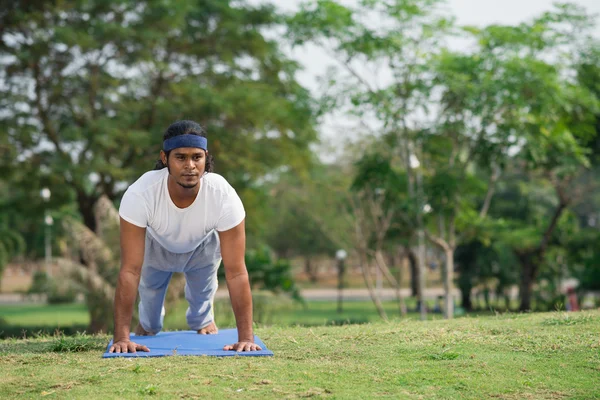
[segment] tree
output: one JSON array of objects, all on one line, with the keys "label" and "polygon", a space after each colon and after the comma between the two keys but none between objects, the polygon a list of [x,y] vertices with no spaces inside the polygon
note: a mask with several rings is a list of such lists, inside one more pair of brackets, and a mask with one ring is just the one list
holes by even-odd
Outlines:
[{"label": "tree", "polygon": [[[294,168],[303,164],[309,144],[316,139],[310,94],[294,80],[297,65],[282,55],[276,43],[261,34],[266,29],[275,28],[280,21],[272,6],[249,6],[241,2],[215,0],[202,2],[152,1],[112,1],[86,0],[76,2],[38,2],[16,1],[0,14],[0,107],[3,111],[0,116],[1,146],[10,150],[1,163],[12,163],[32,178],[50,181],[52,192],[73,196],[86,226],[95,232],[94,206],[103,194],[113,201],[118,200],[125,186],[152,167],[159,152],[163,130],[176,119],[196,119],[207,127],[211,140],[210,148],[218,163],[218,171],[226,176],[240,192],[242,198],[255,180],[281,164]],[[261,223],[258,217],[248,224],[251,229]],[[24,185],[22,177],[15,184]]]},{"label": "tree", "polygon": [[[390,143],[405,169],[406,181],[396,183],[405,185],[410,199],[415,203],[414,210],[419,208],[418,202],[417,175],[410,165],[411,156],[417,151],[415,136],[431,116],[430,109],[432,83],[431,62],[433,57],[440,49],[440,43],[453,24],[441,14],[438,0],[380,1],[364,0],[349,8],[330,0],[320,0],[303,4],[299,12],[289,19],[289,36],[294,45],[313,43],[324,49],[339,67],[332,68],[324,78],[326,88],[322,101],[326,109],[335,109],[353,118],[361,125],[354,133],[360,135],[369,132],[376,137],[387,135],[393,137]],[[414,222],[409,226],[421,228],[420,211],[412,215]],[[391,78],[385,82],[375,78],[383,72]],[[424,268],[424,255],[420,254],[419,260],[420,270]],[[423,229],[411,229],[413,234]]]},{"label": "tree", "polygon": [[312,258],[323,255],[331,256],[337,249],[319,223],[312,215],[313,214],[308,208],[314,205],[304,203],[304,196],[298,196],[297,191],[309,186],[307,182],[312,174],[317,174],[319,170],[329,168],[316,160],[312,160],[305,168],[305,173],[301,175],[291,170],[280,173],[273,182],[268,185],[269,194],[266,208],[270,211],[268,217],[270,222],[266,236],[266,241],[279,256],[287,258],[298,257],[303,257],[305,262],[305,271],[312,282],[316,283],[318,279],[317,268]]},{"label": "tree", "polygon": [[[574,177],[588,163],[581,139],[590,135],[590,115],[594,115],[595,101],[587,90],[571,77],[575,69],[573,64],[550,61],[559,54],[573,54],[576,41],[591,25],[591,19],[582,9],[569,5],[557,5],[555,10],[518,26],[490,26],[483,29],[467,28],[477,39],[479,50],[472,56],[464,59],[463,64],[483,72],[480,79],[467,82],[482,85],[480,105],[473,110],[485,112],[476,113],[475,125],[480,127],[482,134],[474,137],[474,144],[482,149],[480,159],[492,170],[505,165],[509,151],[519,150],[521,162],[528,173],[537,178],[547,179],[553,186],[558,200],[546,224],[542,229],[523,226],[520,236],[533,235],[527,244],[514,242],[513,250],[521,266],[521,310],[530,309],[532,286],[560,217],[577,195],[570,185]],[[461,93],[468,93],[469,85],[451,92],[450,100],[463,112]],[[462,121],[454,117],[450,121]],[[515,234],[513,225],[510,234]]]}]

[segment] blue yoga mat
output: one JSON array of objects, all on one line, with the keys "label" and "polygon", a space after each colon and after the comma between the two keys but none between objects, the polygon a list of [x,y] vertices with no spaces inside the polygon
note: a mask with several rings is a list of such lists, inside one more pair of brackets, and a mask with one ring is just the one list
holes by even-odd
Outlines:
[{"label": "blue yoga mat", "polygon": [[261,351],[241,352],[222,350],[225,345],[236,343],[238,338],[237,329],[226,329],[224,330],[219,330],[218,334],[210,335],[201,335],[194,331],[184,331],[162,332],[154,336],[136,336],[131,333],[131,340],[139,344],[146,345],[150,350],[150,352],[137,351],[136,353],[108,353],[113,341],[111,340],[107,347],[106,351],[103,355],[103,358],[125,357],[155,357],[181,355],[208,356],[273,356],[273,352],[267,349],[264,343],[255,335],[254,340],[262,349]]}]

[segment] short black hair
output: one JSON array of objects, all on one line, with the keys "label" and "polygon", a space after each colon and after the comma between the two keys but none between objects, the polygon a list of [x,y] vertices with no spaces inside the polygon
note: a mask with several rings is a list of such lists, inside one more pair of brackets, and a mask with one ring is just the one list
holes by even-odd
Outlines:
[{"label": "short black hair", "polygon": [[[174,137],[186,134],[191,134],[207,138],[206,131],[199,123],[189,120],[181,120],[175,122],[169,126],[163,135],[163,142],[168,139]],[[206,159],[206,163],[205,172],[214,172],[214,160],[211,154],[209,153]],[[160,158],[156,163],[155,170],[159,170],[168,166],[163,163]],[[168,159],[170,151],[165,153]]]}]

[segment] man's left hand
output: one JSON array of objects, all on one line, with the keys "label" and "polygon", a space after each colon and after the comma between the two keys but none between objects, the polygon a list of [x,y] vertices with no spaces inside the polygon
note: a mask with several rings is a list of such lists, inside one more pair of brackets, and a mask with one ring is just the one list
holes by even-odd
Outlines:
[{"label": "man's left hand", "polygon": [[227,351],[230,350],[234,350],[238,352],[247,351],[258,351],[262,350],[262,348],[253,342],[249,341],[240,341],[232,345],[228,345],[224,346],[223,350]]}]

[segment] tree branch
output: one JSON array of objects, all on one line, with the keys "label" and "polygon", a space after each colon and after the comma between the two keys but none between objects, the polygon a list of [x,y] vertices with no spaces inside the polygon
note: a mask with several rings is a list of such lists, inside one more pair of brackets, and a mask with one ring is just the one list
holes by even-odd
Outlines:
[{"label": "tree branch", "polygon": [[486,217],[490,207],[492,198],[495,193],[496,185],[497,181],[501,174],[501,170],[499,166],[495,165],[492,167],[493,171],[488,184],[488,188],[485,199],[479,214],[480,219]]},{"label": "tree branch", "polygon": [[444,240],[438,237],[433,236],[426,228],[424,231],[427,238],[430,241],[441,248],[442,250],[446,251],[450,251],[451,249],[448,243]]},{"label": "tree branch", "polygon": [[568,206],[569,202],[568,198],[558,183],[555,186],[559,199],[559,204],[556,209],[554,213],[551,221],[549,225],[545,231],[541,241],[537,249],[538,254],[542,254],[546,249],[550,241],[552,234],[556,228],[559,220],[562,214]]}]

